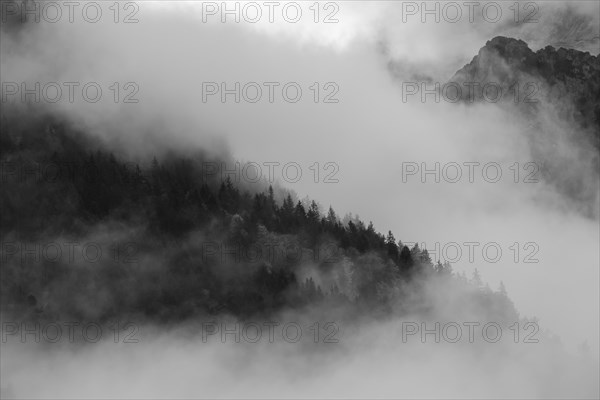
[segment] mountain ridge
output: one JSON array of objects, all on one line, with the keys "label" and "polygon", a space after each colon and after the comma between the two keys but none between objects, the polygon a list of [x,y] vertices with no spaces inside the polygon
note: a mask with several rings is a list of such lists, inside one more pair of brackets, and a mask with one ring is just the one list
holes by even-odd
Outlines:
[{"label": "mountain ridge", "polygon": [[[463,83],[467,82],[496,83],[503,89],[503,100],[514,100],[514,83],[518,84],[521,91],[526,83],[538,84],[536,92],[530,100],[543,100],[557,106],[560,117],[570,122],[574,122],[582,129],[586,130],[595,147],[600,149],[600,57],[578,50],[547,46],[534,52],[523,40],[501,36],[496,36],[485,44],[471,61],[453,75],[449,82]],[[464,95],[463,91],[461,100],[470,102],[483,100],[483,94],[475,91]],[[519,105],[530,111],[537,101],[524,101],[519,97]]]}]

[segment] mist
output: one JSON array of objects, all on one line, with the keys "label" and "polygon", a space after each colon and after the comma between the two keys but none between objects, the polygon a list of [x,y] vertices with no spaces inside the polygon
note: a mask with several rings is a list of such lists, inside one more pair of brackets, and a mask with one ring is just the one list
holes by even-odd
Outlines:
[{"label": "mist", "polygon": [[[462,244],[463,255],[452,260],[453,270],[471,275],[475,267],[492,289],[503,282],[522,317],[537,318],[541,329],[560,338],[537,345],[506,343],[490,344],[402,343],[398,320],[372,321],[356,332],[353,322],[341,326],[347,330],[338,344],[322,344],[322,353],[302,344],[202,342],[194,325],[168,327],[141,325],[142,341],[134,344],[99,343],[87,346],[2,343],[3,396],[76,398],[91,392],[96,397],[254,397],[365,397],[470,397],[598,397],[600,294],[599,214],[587,216],[549,182],[523,183],[526,162],[536,162],[534,149],[524,133],[531,131],[530,121],[513,111],[493,104],[470,105],[403,99],[402,82],[421,80],[444,82],[471,60],[492,36],[501,35],[524,39],[534,50],[553,43],[599,54],[598,2],[539,2],[540,20],[536,24],[513,23],[510,15],[498,23],[462,20],[458,23],[423,23],[416,17],[402,24],[401,6],[388,2],[339,2],[338,23],[221,23],[217,18],[203,23],[199,4],[140,2],[137,24],[114,24],[109,17],[94,25],[78,19],[73,23],[31,23],[13,30],[3,25],[0,64],[4,82],[90,82],[98,82],[106,93],[98,103],[60,101],[40,107],[63,117],[122,154],[149,161],[154,155],[198,149],[241,162],[300,164],[303,175],[297,182],[286,178],[279,168],[274,171],[277,184],[333,207],[340,216],[351,212],[372,221],[377,231],[393,231],[397,239],[427,248],[435,261],[451,257],[431,250],[452,243],[478,242],[473,261]],[[304,91],[298,103],[285,102],[278,88],[274,102],[266,100],[266,89],[258,103],[221,101],[219,95],[205,97],[203,82],[226,82],[229,89],[237,82],[296,82]],[[499,163],[504,176],[491,184],[476,168],[473,183],[464,176],[458,183],[435,182],[433,175],[404,175],[406,163],[426,164]],[[135,82],[137,103],[114,102],[108,89],[115,82]],[[573,146],[560,131],[556,141],[585,165],[594,155]],[[461,301],[442,312],[444,301],[438,299],[439,318],[463,320]],[[485,258],[480,249],[489,242],[499,245],[503,255],[495,262]],[[574,171],[596,189],[599,173],[573,166]],[[326,83],[335,83],[337,102],[323,103]],[[335,182],[325,182],[326,163],[336,164]],[[567,29],[556,15],[567,15],[577,22],[577,29]],[[557,126],[551,111],[542,111],[539,118],[551,120],[541,127]],[[282,316],[282,320],[310,320],[315,314]],[[317,82],[322,91],[316,104],[310,86]],[[516,163],[521,174],[516,184],[510,167]],[[321,175],[316,183],[311,168],[316,162]],[[584,355],[578,350],[585,341],[590,348]],[[598,192],[591,205],[598,209]],[[548,135],[543,128],[533,136]],[[416,314],[414,322],[426,317]]]}]

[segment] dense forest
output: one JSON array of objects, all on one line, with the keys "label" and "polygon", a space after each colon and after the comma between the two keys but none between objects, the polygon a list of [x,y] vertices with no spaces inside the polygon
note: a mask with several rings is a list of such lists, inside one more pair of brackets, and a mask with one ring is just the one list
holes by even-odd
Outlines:
[{"label": "dense forest", "polygon": [[226,314],[242,319],[270,315],[286,310],[307,310],[317,308],[332,318],[376,317],[418,311],[425,314],[432,306],[430,287],[435,287],[438,295],[458,292],[465,313],[483,314],[498,322],[512,323],[519,318],[503,287],[496,292],[483,285],[477,273],[469,280],[462,274],[454,274],[449,263],[431,259],[426,249],[406,246],[389,231],[385,236],[355,216],[339,217],[331,206],[325,211],[314,201],[297,199],[295,194],[264,183],[244,186],[217,174],[202,174],[203,162],[215,160],[200,151],[195,157],[166,154],[137,162],[125,160],[98,141],[51,116],[25,119],[6,113],[1,118],[2,180],[0,224],[2,236],[2,311],[21,314],[22,318],[49,320],[71,318],[102,321],[125,316],[158,322],[177,321]]}]

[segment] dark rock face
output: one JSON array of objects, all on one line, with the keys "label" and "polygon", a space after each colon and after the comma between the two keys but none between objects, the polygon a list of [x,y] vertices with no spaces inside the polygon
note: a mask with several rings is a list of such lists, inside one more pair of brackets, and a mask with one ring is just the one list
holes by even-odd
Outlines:
[{"label": "dark rock face", "polygon": [[[600,57],[573,49],[555,48],[550,45],[534,53],[523,40],[504,37],[495,37],[483,47],[470,63],[457,72],[450,81],[461,84],[477,82],[483,87],[486,83],[502,88],[501,102],[515,102],[526,113],[536,112],[539,100],[553,105],[560,118],[588,132],[588,137],[596,147],[600,149]],[[462,101],[471,102],[484,100],[483,88],[469,91],[463,89],[461,96]]]},{"label": "dark rock face", "polygon": [[485,47],[481,48],[477,56],[474,57],[472,61],[456,74],[458,77],[486,79],[503,77],[507,78],[506,74],[507,70],[499,61],[502,60],[514,69],[530,68],[536,65],[535,53],[529,49],[526,43],[521,40],[503,37],[496,37],[486,43]]},{"label": "dark rock face", "polygon": [[536,52],[538,64],[537,72],[545,80],[550,91],[548,95],[551,102],[565,98],[569,99],[572,105],[573,120],[585,129],[593,129],[595,145],[600,148],[600,57],[575,50],[561,48],[557,50],[549,46]]}]

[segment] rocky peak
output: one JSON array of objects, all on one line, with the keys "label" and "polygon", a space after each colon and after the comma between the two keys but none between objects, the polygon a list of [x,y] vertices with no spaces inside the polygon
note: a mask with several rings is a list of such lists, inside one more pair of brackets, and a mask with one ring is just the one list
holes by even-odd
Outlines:
[{"label": "rocky peak", "polygon": [[[514,102],[514,88],[516,84],[524,95],[527,85],[536,84],[535,98],[556,106],[558,111],[568,122],[576,124],[585,129],[593,130],[593,142],[598,146],[600,142],[598,135],[600,128],[600,57],[592,55],[588,52],[562,48],[556,49],[550,45],[534,53],[523,40],[498,36],[487,42],[469,64],[466,65],[453,76],[450,81],[462,84],[469,82],[476,82],[480,84],[492,83],[503,88],[504,100]],[[475,98],[470,97],[464,92],[463,100],[470,102],[484,100],[481,94],[474,93]],[[528,113],[535,107],[535,103],[518,102]]]},{"label": "rocky peak", "polygon": [[493,53],[498,56],[501,57],[510,64],[521,63],[521,64],[530,62],[535,59],[535,54],[524,41],[517,39],[499,36],[498,36],[487,42],[485,46],[479,51],[479,57],[485,56],[485,53]]}]

